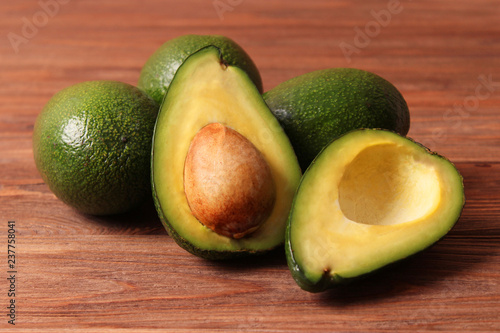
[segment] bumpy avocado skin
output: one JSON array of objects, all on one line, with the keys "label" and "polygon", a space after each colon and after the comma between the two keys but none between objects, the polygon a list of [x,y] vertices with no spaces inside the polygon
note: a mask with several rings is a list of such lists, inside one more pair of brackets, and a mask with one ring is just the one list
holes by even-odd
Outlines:
[{"label": "bumpy avocado skin", "polygon": [[160,105],[177,70],[180,66],[190,55],[203,48],[212,45],[218,47],[221,51],[227,64],[233,66],[239,67],[245,71],[258,89],[262,94],[263,88],[262,80],[258,69],[253,61],[247,53],[241,46],[231,39],[227,37],[218,35],[204,35],[188,34],[172,39],[166,42],[156,50],[146,62],[141,71],[138,83],[138,87],[150,95]]},{"label": "bumpy avocado skin", "polygon": [[311,72],[291,79],[280,84],[263,95],[266,102],[273,113],[277,118],[291,141],[300,163],[302,170],[305,170],[316,156],[330,141],[343,134],[359,128],[378,128],[391,130],[405,136],[409,132],[410,116],[407,104],[403,97],[394,85],[377,75],[367,71],[350,68],[333,68]]},{"label": "bumpy avocado skin", "polygon": [[35,163],[44,181],[59,199],[82,213],[97,215],[109,215],[127,212],[151,197],[149,165],[153,130],[158,108],[158,104],[146,94],[135,87],[125,83],[113,81],[90,81],[76,84],[66,88],[54,95],[45,106],[37,118],[33,134],[33,148]]}]

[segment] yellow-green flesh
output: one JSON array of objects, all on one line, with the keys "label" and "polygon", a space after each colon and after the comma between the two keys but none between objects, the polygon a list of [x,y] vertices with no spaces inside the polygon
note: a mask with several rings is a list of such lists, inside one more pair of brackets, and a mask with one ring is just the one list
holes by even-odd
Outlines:
[{"label": "yellow-green flesh", "polygon": [[[153,172],[154,188],[164,216],[173,229],[183,238],[199,249],[220,251],[257,250],[269,249],[283,243],[287,217],[290,209],[293,196],[300,179],[301,173],[292,148],[288,140],[277,121],[267,108],[258,91],[243,71],[234,67],[228,67],[220,63],[217,53],[209,50],[193,56],[197,58],[196,66],[183,66],[177,73],[162,107],[156,126],[153,151]],[[192,215],[184,192],[183,175],[185,160],[191,141],[200,129],[211,123],[220,123],[237,131],[252,143],[263,155],[270,167],[277,191],[275,205],[269,218],[259,229],[248,237],[236,240],[220,235],[205,227]]]},{"label": "yellow-green flesh", "polygon": [[295,201],[290,234],[294,257],[310,282],[318,281],[326,271],[331,275],[346,278],[358,276],[422,250],[444,236],[457,220],[463,206],[463,190],[461,178],[451,163],[439,156],[428,153],[425,149],[409,140],[386,131],[365,131],[350,133],[324,151],[311,172],[306,173]]}]

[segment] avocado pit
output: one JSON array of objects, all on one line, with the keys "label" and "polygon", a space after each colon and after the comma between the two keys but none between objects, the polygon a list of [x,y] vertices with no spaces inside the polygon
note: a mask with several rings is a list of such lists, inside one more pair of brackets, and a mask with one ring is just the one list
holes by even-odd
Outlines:
[{"label": "avocado pit", "polygon": [[212,123],[202,128],[195,136],[192,141],[186,157],[184,168],[184,187],[186,198],[193,215],[204,225],[220,235],[236,239],[241,238],[257,230],[263,222],[267,220],[274,206],[276,195],[276,190],[270,168],[262,154],[251,142],[238,132],[219,123]]}]

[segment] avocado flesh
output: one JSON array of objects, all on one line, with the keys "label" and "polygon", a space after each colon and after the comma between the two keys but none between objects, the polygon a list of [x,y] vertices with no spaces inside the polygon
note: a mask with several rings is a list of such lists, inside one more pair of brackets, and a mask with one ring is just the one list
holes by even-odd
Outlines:
[{"label": "avocado flesh", "polygon": [[[236,67],[226,65],[222,60],[219,49],[212,47],[207,47],[195,53],[185,61],[176,74],[163,103],[158,116],[153,139],[152,162],[152,180],[153,194],[158,213],[166,229],[179,245],[193,254],[210,259],[218,259],[267,251],[283,243],[286,226],[286,222],[296,188],[300,180],[301,172],[291,144],[277,121],[267,107],[258,90],[244,71]],[[185,161],[192,140],[203,127],[212,123],[220,123],[240,133],[258,149],[269,165],[276,188],[276,196],[274,206],[267,220],[253,233],[240,239],[235,239],[218,234],[201,224],[193,215],[188,204],[184,189],[183,176]]]},{"label": "avocado flesh", "polygon": [[437,154],[431,153],[420,145],[393,132],[381,130],[357,130],[340,137],[324,149],[305,173],[297,192],[289,218],[286,244],[288,264],[297,283],[305,290],[316,292],[329,288],[340,282],[364,275],[425,249],[443,237],[453,226],[459,218],[465,201],[462,178],[452,163]]}]

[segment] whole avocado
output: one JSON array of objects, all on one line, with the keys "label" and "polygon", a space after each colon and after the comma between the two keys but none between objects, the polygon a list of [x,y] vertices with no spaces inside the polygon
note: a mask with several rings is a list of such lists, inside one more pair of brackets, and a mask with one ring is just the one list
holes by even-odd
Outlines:
[{"label": "whole avocado", "polygon": [[143,67],[141,71],[137,86],[148,94],[160,105],[176,72],[180,66],[190,55],[207,46],[213,45],[220,49],[226,63],[229,65],[238,67],[244,70],[261,93],[263,92],[262,80],[258,69],[253,61],[243,48],[233,40],[227,37],[219,35],[203,35],[190,34],[177,37],[166,42],[162,45],[152,54]]},{"label": "whole avocado", "polygon": [[332,68],[312,72],[293,78],[280,84],[263,95],[266,102],[273,113],[278,119],[293,145],[302,169],[306,170],[312,161],[323,148],[334,139],[352,130],[363,128],[377,128],[391,130],[404,136],[408,133],[410,124],[409,110],[406,102],[396,87],[382,77],[367,71],[351,68]]},{"label": "whole avocado", "polygon": [[37,118],[33,134],[33,148],[35,163],[44,181],[59,199],[81,212],[96,215],[108,215],[126,212],[137,206],[151,196],[150,175],[150,159],[152,135],[159,106],[154,100],[137,88],[125,83],[113,81],[90,81],[76,84],[66,88],[55,94],[45,106]]}]

